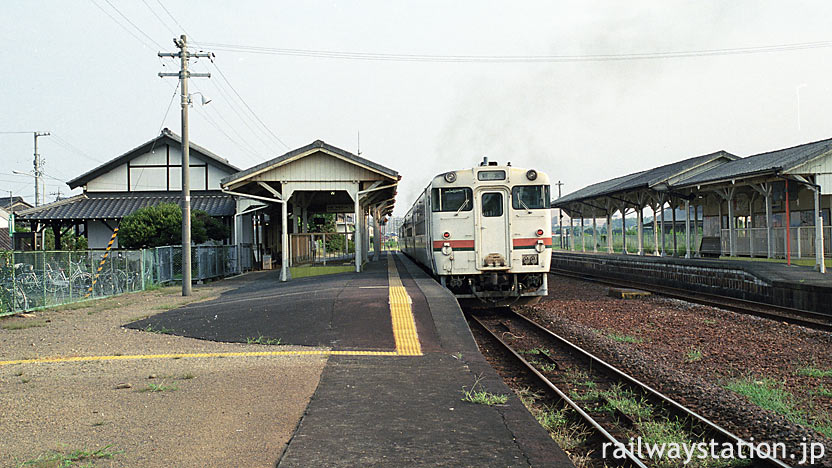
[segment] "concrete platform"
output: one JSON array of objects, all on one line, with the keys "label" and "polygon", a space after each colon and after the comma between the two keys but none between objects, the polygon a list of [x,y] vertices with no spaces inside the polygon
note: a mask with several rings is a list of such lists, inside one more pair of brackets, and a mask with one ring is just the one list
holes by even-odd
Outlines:
[{"label": "concrete platform", "polygon": [[664,257],[558,251],[553,253],[552,267],[578,272],[585,272],[613,278],[628,279],[698,291],[706,292],[806,310],[832,314],[832,274],[821,274],[810,267],[792,266],[774,262]]},{"label": "concrete platform", "polygon": [[[275,273],[260,274],[236,290],[210,302],[195,304],[128,325],[135,328],[164,327],[176,334],[225,341],[245,341],[246,337],[261,336],[280,339],[282,344],[326,346],[346,352],[377,351],[381,356],[331,355],[315,392],[292,438],[277,463],[278,467],[341,466],[536,466],[572,467],[572,463],[480,354],[455,298],[403,255],[391,254],[368,264],[365,272],[312,277],[279,284]],[[396,305],[408,304],[411,327],[417,335],[421,355],[403,356],[402,333],[394,311]],[[508,404],[491,407],[461,401],[463,388],[470,388],[476,382],[488,392],[509,395]],[[396,266],[388,271],[388,262]]]}]

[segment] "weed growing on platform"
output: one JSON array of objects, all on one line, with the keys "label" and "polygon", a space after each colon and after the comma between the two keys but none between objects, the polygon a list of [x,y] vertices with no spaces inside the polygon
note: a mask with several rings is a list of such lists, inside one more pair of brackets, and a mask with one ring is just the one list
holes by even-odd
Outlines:
[{"label": "weed growing on platform", "polygon": [[256,338],[248,337],[247,336],[246,341],[247,344],[270,345],[281,345],[281,339],[275,339],[262,336],[264,335],[260,335]]},{"label": "weed growing on platform", "polygon": [[703,355],[701,350],[697,348],[691,348],[686,354],[686,361],[689,362],[693,362],[698,361],[702,359]]},{"label": "weed growing on platform", "polygon": [[159,384],[155,384],[151,383],[146,387],[138,391],[141,393],[149,393],[175,391],[179,388],[175,385],[166,385],[163,383]]},{"label": "weed growing on platform", "polygon": [[7,330],[19,330],[38,327],[42,327],[46,326],[46,322],[38,320],[34,320],[32,321],[26,321],[3,324],[0,328]]},{"label": "weed growing on platform", "polygon": [[83,462],[91,462],[84,466],[92,466],[95,460],[104,459],[111,459],[116,455],[122,453],[122,451],[110,451],[111,445],[107,445],[97,450],[80,449],[67,452],[62,452],[52,451],[44,454],[34,459],[25,462],[20,466],[42,468],[60,467],[60,468],[77,466],[76,463]]},{"label": "weed growing on platform", "polygon": [[154,328],[152,324],[148,324],[144,331],[157,334],[171,334],[175,331],[172,329],[170,329],[163,326],[159,328]]},{"label": "weed growing on platform", "polygon": [[481,378],[478,377],[475,381],[470,390],[466,390],[463,386],[462,392],[464,396],[461,400],[463,401],[491,406],[507,403],[508,395],[502,394],[494,394],[481,389],[478,390]]}]

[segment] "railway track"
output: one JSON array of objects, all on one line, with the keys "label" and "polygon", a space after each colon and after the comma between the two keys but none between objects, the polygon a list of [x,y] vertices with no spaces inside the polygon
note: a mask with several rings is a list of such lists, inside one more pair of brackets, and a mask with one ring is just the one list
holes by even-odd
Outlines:
[{"label": "railway track", "polygon": [[804,310],[768,304],[747,300],[699,292],[693,292],[681,289],[638,282],[607,278],[581,273],[577,273],[552,267],[549,273],[556,275],[618,287],[623,287],[637,289],[660,295],[690,302],[714,307],[763,318],[785,322],[827,332],[832,332],[832,316]]},{"label": "railway track", "polygon": [[[506,309],[499,309],[486,312],[468,313],[469,321],[502,349],[549,394],[573,410],[594,433],[592,442],[597,444],[596,457],[602,454],[603,444],[607,444],[607,458],[599,461],[604,464],[616,461],[627,466],[645,468],[654,464],[652,460],[638,457],[640,452],[629,448],[629,441],[641,436],[641,431],[659,424],[675,424],[689,434],[691,443],[706,443],[710,440],[748,448],[746,455],[753,451],[748,443],[720,426],[602,360],[576,345],[521,315]],[[790,466],[778,460],[755,456],[752,465],[783,468]],[[610,457],[614,447],[624,447],[618,454],[618,461]]]}]

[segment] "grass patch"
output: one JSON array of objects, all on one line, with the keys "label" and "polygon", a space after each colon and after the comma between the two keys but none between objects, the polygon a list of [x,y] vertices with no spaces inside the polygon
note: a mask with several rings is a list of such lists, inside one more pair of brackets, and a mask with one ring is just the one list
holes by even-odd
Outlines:
[{"label": "grass patch", "polygon": [[616,341],[625,343],[629,343],[638,344],[643,342],[643,339],[629,335],[624,334],[612,331],[607,333],[608,337]]},{"label": "grass patch", "polygon": [[825,397],[832,397],[832,389],[826,388],[823,384],[819,385],[817,389],[813,390],[811,393],[816,396]]},{"label": "grass patch", "polygon": [[808,412],[798,408],[798,403],[795,397],[778,383],[769,379],[758,380],[748,377],[731,381],[727,384],[726,388],[748,398],[753,404],[781,415],[790,421],[813,429],[828,437],[832,437],[832,418],[825,412],[813,415]]},{"label": "grass patch", "polygon": [[25,378],[21,378],[20,383],[25,384],[30,382],[31,380],[32,379]]},{"label": "grass patch", "polygon": [[25,467],[48,468],[65,468],[78,466],[77,464],[83,462],[90,462],[84,466],[92,466],[95,460],[106,459],[111,459],[116,455],[122,453],[122,451],[110,451],[112,445],[107,445],[97,450],[80,449],[67,452],[50,451],[41,455],[34,459],[26,461],[20,466]]},{"label": "grass patch", "polygon": [[610,389],[599,394],[607,403],[601,407],[612,413],[616,410],[634,419],[638,420],[650,418],[653,412],[652,406],[643,398],[638,398],[631,390],[627,389],[620,385],[613,385]]},{"label": "grass patch", "polygon": [[19,330],[31,328],[42,327],[46,326],[46,322],[41,320],[27,320],[25,321],[18,321],[1,325],[0,324],[0,328],[11,331],[15,330]]},{"label": "grass patch", "polygon": [[501,404],[505,404],[508,400],[508,395],[502,394],[494,394],[481,389],[477,389],[481,386],[479,385],[480,378],[477,378],[472,386],[470,390],[462,389],[463,397],[461,401],[491,406]]},{"label": "grass patch", "polygon": [[174,333],[174,330],[172,329],[167,328],[163,326],[156,328],[151,324],[148,324],[144,331],[147,332],[158,334],[170,334]]},{"label": "grass patch", "polygon": [[355,267],[351,266],[337,265],[331,266],[309,266],[289,267],[292,279],[296,279],[306,277],[343,273],[355,271]]},{"label": "grass patch", "polygon": [[146,387],[138,391],[141,393],[149,393],[164,392],[168,392],[177,391],[178,387],[175,385],[165,385],[164,383],[156,384],[151,383]]},{"label": "grass patch", "polygon": [[697,348],[691,348],[686,354],[686,358],[685,358],[687,362],[693,362],[698,361],[702,359],[703,355],[701,350]]},{"label": "grass patch", "polygon": [[159,305],[152,308],[151,310],[158,310],[165,311],[173,309],[177,307],[177,305],[167,304],[162,304],[164,305]]},{"label": "grass patch", "polygon": [[265,337],[263,335],[259,335],[257,338],[247,337],[246,342],[247,344],[270,345],[281,345],[281,339],[277,338],[278,339]]},{"label": "grass patch", "polygon": [[194,379],[195,377],[196,376],[192,373],[186,373],[181,376],[181,379],[184,380]]},{"label": "grass patch", "polygon": [[822,369],[811,365],[800,369],[797,372],[798,375],[807,376],[814,378],[819,378],[832,377],[832,369]]},{"label": "grass patch", "polygon": [[717,323],[717,320],[711,319],[703,319],[703,323],[707,325],[713,325]]},{"label": "grass patch", "polygon": [[[689,446],[701,441],[693,439],[683,423],[678,420],[657,420],[642,421],[638,424],[642,439],[645,445],[650,444],[656,446]],[[684,466],[697,467],[716,467],[743,466],[750,464],[751,460],[741,459],[699,458],[694,456],[689,464]],[[653,455],[649,458],[653,461],[652,466],[669,468],[679,466],[679,459],[669,458],[666,451],[662,456]]]}]

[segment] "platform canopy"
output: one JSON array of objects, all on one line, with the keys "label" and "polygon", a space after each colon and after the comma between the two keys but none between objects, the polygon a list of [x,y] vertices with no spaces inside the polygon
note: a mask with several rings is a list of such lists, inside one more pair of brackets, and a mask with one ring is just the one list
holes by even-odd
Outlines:
[{"label": "platform canopy", "polygon": [[[661,224],[664,225],[664,206],[669,205],[673,210],[673,225],[675,230],[675,210],[682,206],[685,211],[685,255],[689,257],[694,249],[700,255],[708,237],[710,254],[735,256],[740,255],[791,258],[792,244],[797,243],[797,255],[814,254],[819,270],[824,271],[824,236],[822,226],[827,223],[832,185],[832,139],[827,139],[741,158],[725,151],[719,151],[593,184],[555,200],[551,205],[570,216],[570,226],[575,218],[591,218],[606,217],[608,229],[611,224],[611,215],[618,211],[625,220],[628,211],[638,215],[637,233],[638,253],[643,256],[643,210],[651,207],[653,211],[654,254],[664,253],[664,235],[659,243],[657,213],[661,213]],[[613,252],[612,235],[607,235],[607,251]],[[691,249],[691,241],[700,232],[700,244]],[[691,205],[694,209],[693,232],[690,225]],[[626,254],[626,235],[622,235],[623,250]],[[597,236],[593,227],[593,239]]]},{"label": "platform canopy", "polygon": [[[393,211],[399,176],[398,172],[317,139],[311,144],[295,149],[275,158],[221,179],[222,190],[228,193],[271,204],[280,204],[282,211],[282,243],[281,252],[288,252],[289,218],[288,212],[290,207],[294,219],[301,217],[305,220],[309,213],[355,213],[356,271],[360,271],[362,262],[366,260],[369,247],[368,219],[370,214],[376,224]],[[282,255],[283,280],[288,279],[289,255]],[[376,252],[380,251],[380,236],[375,235]]]}]

